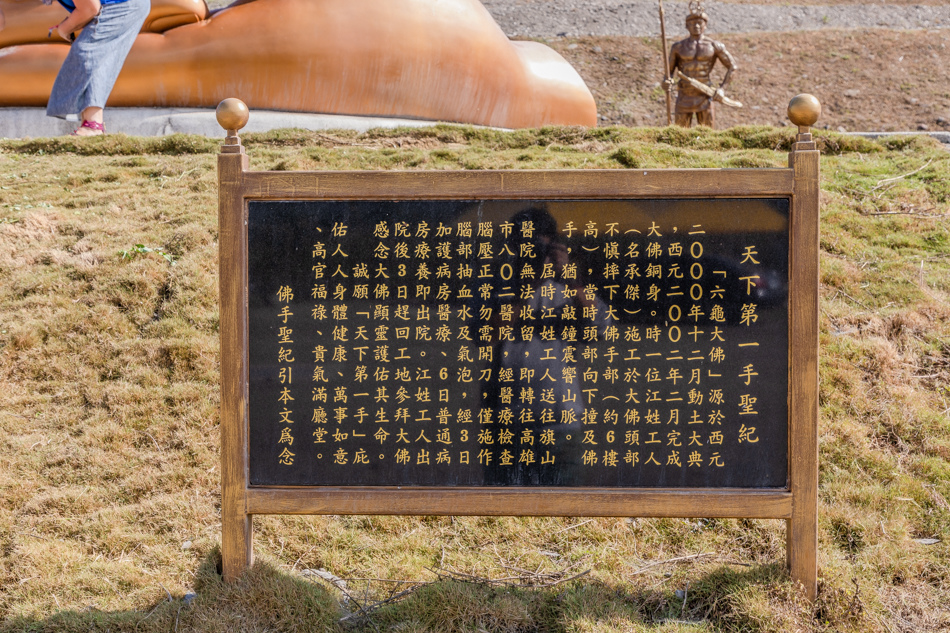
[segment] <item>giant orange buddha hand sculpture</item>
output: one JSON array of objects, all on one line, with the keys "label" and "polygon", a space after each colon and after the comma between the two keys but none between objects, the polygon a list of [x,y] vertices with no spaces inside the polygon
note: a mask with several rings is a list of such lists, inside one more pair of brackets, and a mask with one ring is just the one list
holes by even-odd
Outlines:
[{"label": "giant orange buddha hand sculpture", "polygon": [[[203,0],[153,0],[152,13],[130,52],[107,106],[214,107],[225,97],[238,96],[253,109],[403,117],[471,123],[503,127],[532,127],[551,124],[596,125],[596,107],[590,92],[574,69],[552,49],[534,42],[510,42],[478,0],[258,0],[208,15]],[[46,29],[58,19],[45,13],[62,9],[41,6],[37,0],[0,0],[7,22],[0,39],[0,106],[44,106],[67,49],[65,44],[45,44]]]},{"label": "giant orange buddha hand sculpture", "polygon": [[[25,44],[41,44],[50,43],[47,33],[50,25],[58,24],[66,18],[67,12],[61,5],[55,2],[49,5],[42,4],[40,0],[0,0],[0,10],[5,16],[5,28],[0,29],[0,48]],[[159,33],[186,24],[193,24],[207,18],[209,13],[205,0],[156,0],[151,3],[151,11],[142,28],[142,32]],[[52,43],[68,44],[65,40],[59,38]]]}]

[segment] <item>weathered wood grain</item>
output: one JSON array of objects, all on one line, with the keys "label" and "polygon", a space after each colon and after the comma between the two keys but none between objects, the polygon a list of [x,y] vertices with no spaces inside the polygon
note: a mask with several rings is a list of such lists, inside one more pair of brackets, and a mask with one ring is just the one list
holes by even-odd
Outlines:
[{"label": "weathered wood grain", "polygon": [[809,599],[814,600],[817,593],[818,379],[819,180],[819,154],[809,136],[798,143],[788,159],[794,174],[794,191],[792,203],[790,259],[789,338],[790,356],[789,417],[789,464],[790,486],[793,497],[792,514],[787,527],[787,557],[792,578],[802,585]]},{"label": "weathered wood grain", "polygon": [[254,514],[389,514],[444,515],[541,516],[594,516],[762,518],[787,518],[791,516],[792,495],[786,490],[690,489],[637,490],[621,489],[468,487],[464,488],[380,487],[268,487],[249,489],[247,493],[247,512]]},{"label": "weathered wood grain", "polygon": [[221,399],[222,546],[222,568],[225,581],[235,580],[252,562],[252,520],[245,510],[245,492],[248,480],[247,385],[247,267],[245,205],[242,195],[243,175],[248,166],[249,159],[237,143],[226,145],[218,158],[219,208],[219,276]]},{"label": "weathered wood grain", "polygon": [[792,194],[792,177],[790,169],[687,169],[675,170],[485,171],[413,172],[247,172],[245,180],[244,196],[257,199],[391,199],[407,197],[426,199],[480,199],[557,197],[563,199],[604,198],[710,197],[774,197]]}]

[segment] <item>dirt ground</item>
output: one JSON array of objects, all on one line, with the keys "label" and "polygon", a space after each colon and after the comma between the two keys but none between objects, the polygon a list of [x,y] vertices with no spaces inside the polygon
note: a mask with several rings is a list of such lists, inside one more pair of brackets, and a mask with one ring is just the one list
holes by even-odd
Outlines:
[{"label": "dirt ground", "polygon": [[[846,131],[950,130],[950,37],[947,30],[903,31],[874,30],[818,31],[797,33],[709,34],[724,43],[736,60],[737,68],[726,94],[744,104],[742,109],[717,106],[717,127],[751,124],[787,125],[786,108],[791,97],[804,91],[815,95],[822,104],[822,115],[816,127]],[[662,78],[662,56],[659,38],[616,37],[552,38],[541,40],[562,54],[580,73],[597,100],[601,125],[653,126],[666,124],[665,98],[659,82]],[[717,82],[722,77],[722,67],[713,73]]]},{"label": "dirt ground", "polygon": [[882,4],[902,6],[926,5],[939,6],[945,4],[947,0],[885,0],[842,0],[733,0],[717,0],[718,2],[734,4],[745,4],[768,5],[782,6],[793,5],[829,6],[842,5],[859,5]]}]

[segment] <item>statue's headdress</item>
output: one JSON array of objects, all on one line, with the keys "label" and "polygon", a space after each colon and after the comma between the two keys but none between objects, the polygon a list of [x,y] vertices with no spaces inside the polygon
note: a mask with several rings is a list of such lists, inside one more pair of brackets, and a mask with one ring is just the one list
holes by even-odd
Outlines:
[{"label": "statue's headdress", "polygon": [[686,18],[686,23],[696,20],[701,20],[708,23],[708,14],[705,12],[702,0],[690,0],[688,7],[689,7],[689,13]]}]

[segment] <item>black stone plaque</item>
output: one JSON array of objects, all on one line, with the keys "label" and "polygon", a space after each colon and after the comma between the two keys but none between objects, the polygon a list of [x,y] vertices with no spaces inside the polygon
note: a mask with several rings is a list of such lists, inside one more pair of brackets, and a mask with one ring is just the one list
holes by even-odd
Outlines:
[{"label": "black stone plaque", "polygon": [[248,214],[250,485],[299,485],[677,487],[783,488],[787,485],[789,210],[787,199],[650,200],[318,201],[250,201]]}]

